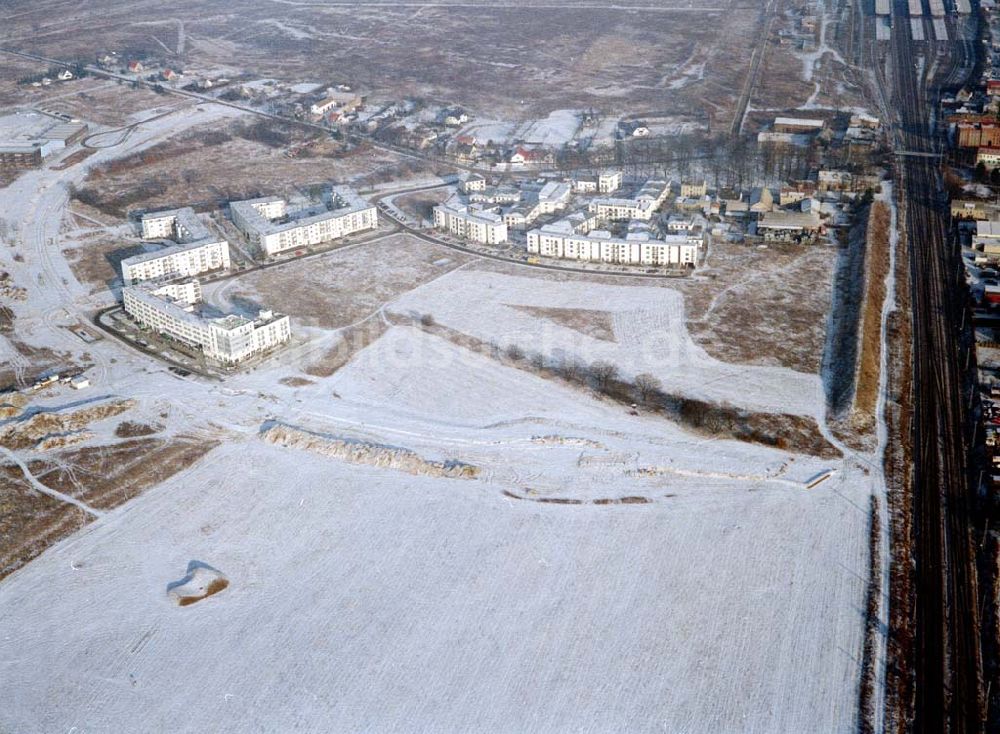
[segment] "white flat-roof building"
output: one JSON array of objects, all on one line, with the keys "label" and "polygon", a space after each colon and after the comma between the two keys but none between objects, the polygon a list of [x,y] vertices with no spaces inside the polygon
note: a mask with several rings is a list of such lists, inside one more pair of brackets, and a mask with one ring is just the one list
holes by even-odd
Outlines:
[{"label": "white flat-roof building", "polygon": [[230,203],[230,210],[234,224],[254,244],[260,247],[267,255],[272,256],[288,250],[317,244],[340,238],[356,232],[378,228],[378,217],[376,207],[347,187],[333,187],[330,208],[317,213],[298,216],[289,213],[287,202],[279,197],[267,197]]},{"label": "white flat-roof building", "polygon": [[157,251],[139,254],[122,260],[121,267],[124,285],[131,285],[142,281],[176,277],[188,277],[215,270],[230,268],[230,256],[228,243],[224,241],[209,241],[186,244],[176,244]]},{"label": "white flat-roof building", "polygon": [[202,294],[197,280],[187,282],[164,285],[146,283],[122,289],[125,312],[141,325],[202,351],[210,359],[226,364],[235,364],[272,349],[290,339],[290,317],[262,309],[255,320],[232,314],[219,318],[209,318],[194,312],[193,307]]},{"label": "white flat-roof building", "polygon": [[647,181],[635,196],[629,199],[621,198],[602,198],[591,201],[588,208],[599,218],[613,221],[637,219],[647,220],[651,219],[654,213],[668,198],[670,191],[670,185],[664,181]]},{"label": "white flat-roof building", "polygon": [[143,239],[168,239],[178,243],[189,243],[209,239],[212,235],[190,206],[178,209],[144,214],[141,219]]},{"label": "white flat-roof building", "polygon": [[622,238],[613,237],[609,231],[597,230],[584,234],[576,234],[569,228],[560,228],[558,223],[527,232],[527,251],[532,254],[564,259],[615,264],[658,266],[669,265],[696,265],[698,246],[684,236],[669,236],[663,239],[652,238],[648,233],[637,232]]},{"label": "white flat-roof building", "polygon": [[621,187],[623,180],[623,175],[621,171],[607,171],[599,174],[596,178],[592,177],[576,178],[572,180],[572,187],[574,191],[581,193],[612,193]]},{"label": "white flat-roof building", "polygon": [[176,243],[162,249],[126,258],[121,263],[123,282],[128,285],[147,280],[193,276],[207,271],[230,268],[230,256],[228,243],[215,238],[190,207],[180,209],[149,213],[141,217],[143,239],[166,239]]},{"label": "white flat-roof building", "polygon": [[460,237],[484,244],[500,244],[507,241],[507,225],[503,216],[493,211],[469,207],[454,197],[446,202],[434,207],[434,226]]},{"label": "white flat-roof building", "polygon": [[544,184],[538,194],[538,207],[537,214],[549,214],[565,207],[569,203],[571,192],[570,184],[555,181],[551,181]]}]

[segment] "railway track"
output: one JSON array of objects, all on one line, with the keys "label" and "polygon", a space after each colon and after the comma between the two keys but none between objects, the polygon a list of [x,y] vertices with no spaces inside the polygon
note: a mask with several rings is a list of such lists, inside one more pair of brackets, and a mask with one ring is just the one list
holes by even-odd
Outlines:
[{"label": "railway track", "polygon": [[[936,159],[918,156],[897,157],[897,181],[909,246],[913,315],[914,434],[913,439],[914,483],[914,556],[916,560],[916,635],[914,655],[914,731],[963,733],[983,731],[982,667],[975,558],[971,536],[974,495],[968,473],[964,406],[956,329],[963,305],[957,291],[958,261],[947,232],[946,205]],[[911,39],[906,0],[895,0],[891,47],[892,99],[899,116],[894,143],[895,150],[930,154],[940,150],[932,119],[937,99],[933,81],[917,71],[931,68],[935,49]],[[965,65],[967,50],[957,43],[937,68],[938,77],[951,84],[958,77],[957,65]],[[925,57],[918,64],[917,49]]]}]

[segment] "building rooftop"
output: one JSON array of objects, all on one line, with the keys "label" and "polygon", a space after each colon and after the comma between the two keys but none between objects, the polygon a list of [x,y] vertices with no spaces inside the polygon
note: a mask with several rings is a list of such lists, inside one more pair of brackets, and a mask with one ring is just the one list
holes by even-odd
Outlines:
[{"label": "building rooftop", "polygon": [[349,187],[332,187],[332,205],[330,209],[309,216],[297,217],[292,213],[286,221],[276,222],[265,217],[256,209],[255,205],[276,203],[286,201],[280,197],[274,196],[262,197],[250,200],[231,202],[230,206],[231,210],[240,214],[248,224],[259,234],[273,234],[331,219],[371,208],[372,205],[362,198]]},{"label": "building rooftop", "polygon": [[[177,209],[146,213],[142,215],[142,221],[170,218],[175,219],[175,235],[179,243],[194,243],[209,239],[213,236],[190,206]],[[183,228],[186,234],[180,232]]]},{"label": "building rooftop", "polygon": [[127,267],[145,262],[154,260],[211,245],[222,244],[222,240],[212,240],[212,237],[207,239],[193,242],[182,243],[178,243],[152,251],[141,253],[122,260],[121,265],[123,269]]},{"label": "building rooftop", "polygon": [[977,221],[977,236],[985,238],[1000,238],[1000,221],[996,220],[991,220],[987,221]]}]

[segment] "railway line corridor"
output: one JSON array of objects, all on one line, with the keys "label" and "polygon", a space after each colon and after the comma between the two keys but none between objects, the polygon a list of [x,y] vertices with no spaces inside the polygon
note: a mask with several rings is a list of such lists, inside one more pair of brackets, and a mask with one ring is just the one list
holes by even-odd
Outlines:
[{"label": "railway line corridor", "polygon": [[963,307],[956,288],[957,261],[949,240],[938,158],[940,147],[934,118],[938,88],[955,83],[968,68],[968,43],[931,44],[913,38],[907,0],[897,0],[893,6],[894,24],[889,49],[888,88],[884,90],[897,116],[893,148],[908,155],[897,155],[896,175],[910,264],[912,314],[913,386],[913,553],[915,560],[915,637],[913,651],[913,732],[983,732],[982,664],[976,559],[970,534],[974,493],[969,477],[965,411],[956,327]]}]

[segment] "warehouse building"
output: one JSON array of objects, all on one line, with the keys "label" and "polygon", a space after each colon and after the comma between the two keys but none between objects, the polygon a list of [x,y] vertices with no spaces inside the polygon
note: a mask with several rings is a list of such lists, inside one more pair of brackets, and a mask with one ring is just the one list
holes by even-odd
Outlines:
[{"label": "warehouse building", "polygon": [[819,216],[815,211],[803,212],[774,211],[765,213],[757,223],[757,232],[767,242],[805,242],[814,240],[822,231],[823,226]]},{"label": "warehouse building", "polygon": [[287,201],[278,197],[267,197],[231,203],[230,207],[233,223],[252,242],[270,257],[292,249],[314,245],[337,239],[358,232],[378,228],[378,219],[376,207],[363,199],[354,191],[346,187],[333,187],[330,199],[330,206],[317,211],[313,208],[295,212],[289,212]]},{"label": "warehouse building", "polygon": [[272,350],[290,339],[290,317],[262,309],[254,320],[231,314],[220,318],[208,318],[194,311],[194,305],[201,300],[201,289],[197,279],[185,282],[162,285],[147,283],[124,288],[123,295],[125,312],[140,325],[202,352],[208,359],[227,365],[233,365]]}]

